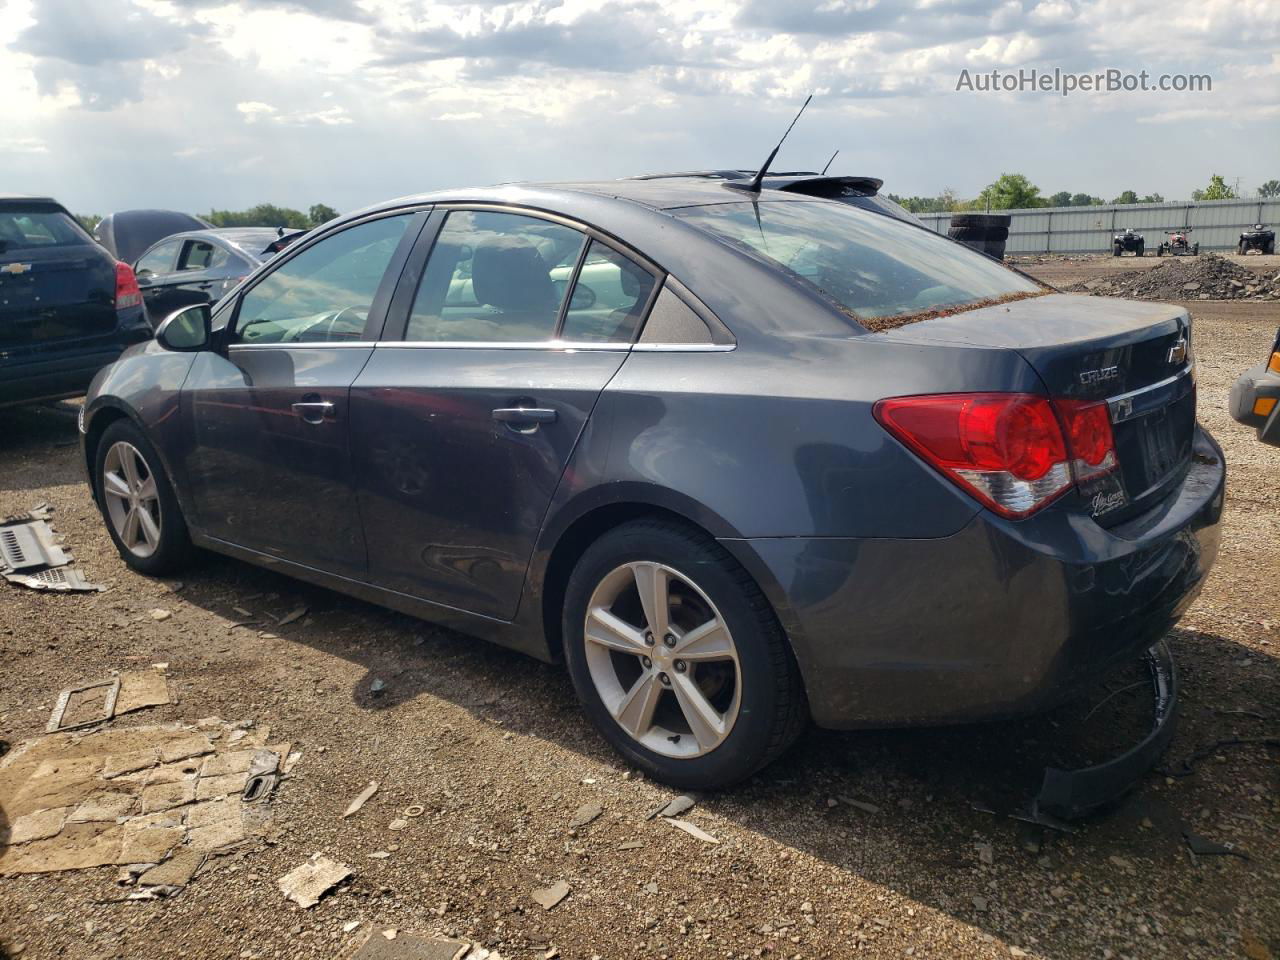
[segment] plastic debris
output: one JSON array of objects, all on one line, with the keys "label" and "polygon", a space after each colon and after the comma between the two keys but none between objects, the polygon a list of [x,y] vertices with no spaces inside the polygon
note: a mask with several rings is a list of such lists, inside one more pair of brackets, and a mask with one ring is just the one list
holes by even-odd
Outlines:
[{"label": "plastic debris", "polygon": [[313,857],[277,881],[278,886],[285,897],[305,909],[311,908],[330,890],[352,875],[351,869],[347,866],[316,853]]},{"label": "plastic debris", "polygon": [[341,818],[349,818],[358,812],[365,804],[369,799],[375,795],[379,788],[379,781],[371,781],[351,803],[343,813]]}]

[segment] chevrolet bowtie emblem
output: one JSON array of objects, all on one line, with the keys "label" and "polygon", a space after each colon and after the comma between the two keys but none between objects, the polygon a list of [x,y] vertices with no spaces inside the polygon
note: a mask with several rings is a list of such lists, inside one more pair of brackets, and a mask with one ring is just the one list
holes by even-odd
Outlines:
[{"label": "chevrolet bowtie emblem", "polygon": [[1187,349],[1188,343],[1186,337],[1180,336],[1178,340],[1170,347],[1168,354],[1168,363],[1173,364],[1180,365],[1185,362],[1187,355]]},{"label": "chevrolet bowtie emblem", "polygon": [[0,267],[0,272],[15,275],[26,273],[32,269],[32,265],[28,263],[13,262]]}]

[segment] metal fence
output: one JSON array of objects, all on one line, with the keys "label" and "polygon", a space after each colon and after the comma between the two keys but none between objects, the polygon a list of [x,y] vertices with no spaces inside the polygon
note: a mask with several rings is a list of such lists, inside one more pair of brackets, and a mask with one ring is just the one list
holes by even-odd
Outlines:
[{"label": "metal fence", "polygon": [[[1280,198],[1112,205],[1018,209],[991,211],[1012,216],[1006,252],[1012,254],[1053,253],[1110,253],[1112,236],[1130,227],[1143,235],[1150,253],[1165,239],[1165,231],[1191,227],[1190,239],[1205,250],[1233,249],[1237,246],[1240,233],[1256,223],[1280,226]],[[949,230],[951,213],[918,214],[927,225],[943,234]]]}]

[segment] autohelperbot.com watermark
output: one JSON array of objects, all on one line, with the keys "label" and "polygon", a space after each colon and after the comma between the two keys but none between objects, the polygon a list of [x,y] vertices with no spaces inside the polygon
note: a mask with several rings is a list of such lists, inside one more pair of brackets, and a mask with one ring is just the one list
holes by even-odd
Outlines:
[{"label": "autohelperbot.com watermark", "polygon": [[1131,71],[1114,68],[1086,73],[1028,68],[972,72],[966,68],[958,76],[955,88],[957,92],[991,93],[1000,92],[1026,92],[1055,93],[1065,97],[1077,93],[1118,93],[1122,92],[1195,93],[1212,91],[1212,76],[1208,74],[1176,73],[1153,74],[1147,70]]}]

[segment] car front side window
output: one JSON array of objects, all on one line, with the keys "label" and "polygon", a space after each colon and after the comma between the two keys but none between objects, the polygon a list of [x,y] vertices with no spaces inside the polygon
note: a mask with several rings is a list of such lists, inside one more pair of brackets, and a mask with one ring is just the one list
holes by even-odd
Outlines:
[{"label": "car front side window", "polygon": [[422,342],[539,342],[553,339],[561,308],[587,237],[571,227],[524,215],[495,211],[451,210],[433,247],[408,322],[406,340]]},{"label": "car front side window", "polygon": [[142,256],[137,262],[136,273],[140,276],[157,276],[166,274],[172,271],[178,249],[181,245],[180,240],[161,244]]},{"label": "car front side window", "polygon": [[413,214],[405,214],[364,222],[335,233],[300,252],[258,282],[242,296],[232,341],[244,344],[300,343],[357,341],[362,338],[370,310],[382,279]]}]

